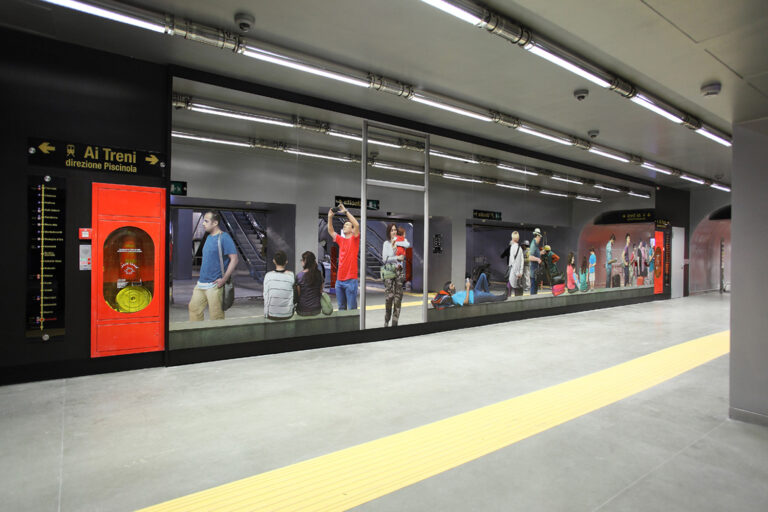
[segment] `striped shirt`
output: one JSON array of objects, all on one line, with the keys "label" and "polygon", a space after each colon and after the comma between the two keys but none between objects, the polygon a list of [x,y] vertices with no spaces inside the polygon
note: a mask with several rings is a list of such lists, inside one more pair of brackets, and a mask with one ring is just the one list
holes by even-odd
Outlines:
[{"label": "striped shirt", "polygon": [[290,318],[294,312],[294,274],[290,271],[285,270],[283,271],[270,271],[265,275],[263,284],[264,304],[264,313],[266,317],[275,318]]}]

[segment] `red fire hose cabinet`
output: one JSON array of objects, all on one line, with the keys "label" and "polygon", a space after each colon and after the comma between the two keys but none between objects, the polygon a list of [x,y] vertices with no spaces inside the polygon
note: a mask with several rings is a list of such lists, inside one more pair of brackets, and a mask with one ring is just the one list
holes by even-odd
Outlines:
[{"label": "red fire hose cabinet", "polygon": [[165,227],[166,191],[161,188],[94,183],[92,191],[92,226],[93,230],[91,292],[91,357],[97,357],[164,350],[165,289],[164,285],[165,265]]}]

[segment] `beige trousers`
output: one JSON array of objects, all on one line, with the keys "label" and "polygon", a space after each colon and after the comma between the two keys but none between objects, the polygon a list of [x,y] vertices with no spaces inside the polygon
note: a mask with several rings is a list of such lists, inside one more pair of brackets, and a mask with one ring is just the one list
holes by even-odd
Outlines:
[{"label": "beige trousers", "polygon": [[215,320],[224,319],[225,317],[222,307],[223,288],[216,287],[205,290],[199,288],[195,286],[188,308],[190,321],[203,321],[205,308],[208,306],[210,319]]}]

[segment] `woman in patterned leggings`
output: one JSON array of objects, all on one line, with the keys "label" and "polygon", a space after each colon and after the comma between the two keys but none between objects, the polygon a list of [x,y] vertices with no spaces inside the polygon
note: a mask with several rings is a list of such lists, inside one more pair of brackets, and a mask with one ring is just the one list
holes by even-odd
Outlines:
[{"label": "woman in patterned leggings", "polygon": [[411,244],[402,236],[398,236],[398,229],[396,225],[392,223],[387,226],[387,240],[384,241],[382,251],[382,265],[390,265],[395,267],[395,277],[384,280],[385,288],[385,327],[388,327],[391,319],[393,326],[397,326],[401,307],[405,274],[404,269],[405,251]]}]

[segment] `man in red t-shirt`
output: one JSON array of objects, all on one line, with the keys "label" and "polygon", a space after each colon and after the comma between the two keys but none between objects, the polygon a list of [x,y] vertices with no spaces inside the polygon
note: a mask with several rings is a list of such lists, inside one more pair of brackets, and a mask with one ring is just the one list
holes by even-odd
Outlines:
[{"label": "man in red t-shirt", "polygon": [[333,227],[333,208],[329,209],[327,226],[329,234],[339,247],[339,262],[335,289],[339,310],[350,309],[357,309],[358,275],[358,263],[360,232],[360,227],[359,223],[343,204],[339,203],[338,209],[339,213],[346,214],[348,220],[344,225],[342,230],[343,236],[336,233]]}]

